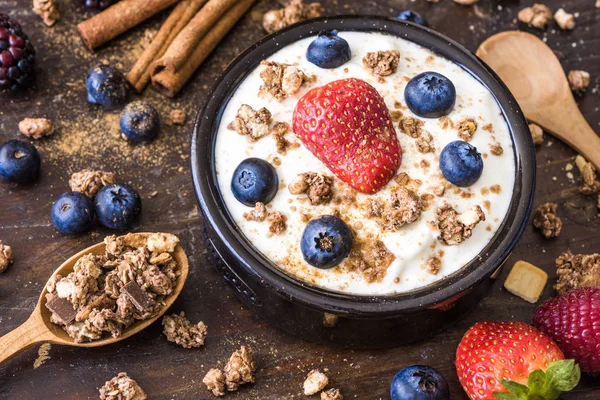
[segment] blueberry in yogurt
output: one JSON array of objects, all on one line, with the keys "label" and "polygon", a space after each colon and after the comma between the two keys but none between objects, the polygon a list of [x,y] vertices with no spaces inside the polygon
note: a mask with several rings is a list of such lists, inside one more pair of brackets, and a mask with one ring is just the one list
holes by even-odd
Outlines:
[{"label": "blueberry in yogurt", "polygon": [[0,146],[0,177],[8,181],[19,183],[29,183],[36,179],[39,175],[41,162],[39,153],[33,145],[24,141],[15,139],[7,142]]},{"label": "blueberry in yogurt", "polygon": [[454,107],[456,99],[456,91],[454,85],[448,78],[441,74],[434,72],[424,72],[417,75],[410,80],[407,85],[404,92],[405,99],[408,107],[413,113],[421,117],[432,118],[436,118],[444,116],[450,113]]},{"label": "blueberry in yogurt", "polygon": [[67,192],[58,197],[53,206],[51,212],[52,221],[55,227],[61,232],[65,234],[78,234],[86,232],[92,228],[94,220],[94,208],[92,200],[85,195],[79,192]]},{"label": "blueberry in yogurt", "polygon": [[338,36],[337,30],[333,30],[329,31],[321,31],[313,42],[308,47],[306,55],[308,61],[321,68],[328,69],[336,68],[348,62],[351,58],[351,52],[348,42],[344,39]]},{"label": "blueberry in yogurt", "polygon": [[436,370],[428,366],[420,365],[412,365],[401,370],[395,375],[392,381],[390,389],[391,400],[446,400],[450,399],[449,386],[441,374]]},{"label": "blueberry in yogurt", "polygon": [[414,11],[410,10],[404,10],[399,13],[396,17],[398,19],[404,21],[412,22],[427,27],[428,25],[427,21],[418,13]]},{"label": "blueberry in yogurt", "polygon": [[465,187],[472,185],[480,178],[483,170],[483,161],[481,155],[477,150],[477,148],[466,142],[459,140],[452,142],[445,146],[440,155],[439,164],[441,172],[448,181],[458,186]]},{"label": "blueberry in yogurt", "polygon": [[254,207],[257,202],[268,203],[274,198],[278,190],[279,180],[276,170],[269,162],[259,158],[247,158],[241,162],[235,170],[233,174],[230,187],[233,195],[238,201],[247,206]]},{"label": "blueberry in yogurt", "polygon": [[339,264],[350,252],[352,245],[352,234],[350,229],[344,221],[339,218],[332,215],[325,215],[310,221],[307,225],[303,233],[301,240],[301,250],[306,262],[315,267],[323,269],[331,268]]},{"label": "blueberry in yogurt", "polygon": [[133,224],[141,212],[141,199],[138,193],[134,189],[127,185],[121,184],[112,184],[104,187],[97,194],[94,201],[95,212],[99,222],[107,228],[121,230],[131,228]]}]

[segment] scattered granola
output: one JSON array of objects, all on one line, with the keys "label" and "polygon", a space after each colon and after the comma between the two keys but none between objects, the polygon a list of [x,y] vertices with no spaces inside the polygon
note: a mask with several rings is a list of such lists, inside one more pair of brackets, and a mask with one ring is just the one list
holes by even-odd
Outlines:
[{"label": "scattered granola", "polygon": [[270,234],[274,235],[278,235],[285,231],[287,227],[287,217],[281,213],[276,211],[271,213],[267,216],[267,221],[270,223],[269,228]]},{"label": "scattered granola", "polygon": [[430,273],[434,275],[438,273],[441,266],[441,260],[439,257],[435,256],[430,256],[427,260],[422,266],[422,267]]},{"label": "scattered granola", "polygon": [[251,142],[255,141],[269,134],[271,129],[269,128],[272,118],[270,111],[264,107],[258,110],[255,110],[250,106],[244,103],[238,110],[237,114],[233,121],[227,126],[228,129],[236,131],[241,135],[246,135]]},{"label": "scattered granola", "polygon": [[367,240],[355,240],[348,258],[348,264],[351,271],[357,271],[362,272],[368,282],[378,282],[382,280],[386,274],[388,268],[395,259],[395,256],[390,252],[382,241],[378,239],[369,239]]},{"label": "scattered granola", "polygon": [[558,280],[554,288],[561,294],[573,289],[581,287],[600,287],[600,253],[588,254],[579,254],[573,255],[569,249],[560,255],[556,260],[556,264]]},{"label": "scattered granola", "polygon": [[373,74],[381,76],[387,76],[396,72],[400,58],[400,52],[397,50],[390,50],[386,51],[369,52],[362,60],[365,67],[369,68]]},{"label": "scattered granola", "polygon": [[226,384],[225,383],[225,374],[219,369],[215,368],[211,368],[204,377],[202,382],[206,385],[208,390],[212,391],[213,395],[220,397],[225,395]]},{"label": "scattered granola", "polygon": [[490,149],[490,153],[498,156],[503,154],[503,149],[500,143],[498,142],[494,142],[489,145]]},{"label": "scattered granola", "polygon": [[278,100],[282,100],[289,96],[293,95],[299,91],[303,83],[311,81],[313,79],[306,76],[301,70],[294,66],[287,64],[263,60],[260,64],[266,67],[261,71],[260,76],[263,82],[260,88],[259,95],[264,97],[267,93]]},{"label": "scattered granola", "polygon": [[34,370],[42,366],[46,361],[50,359],[49,352],[51,348],[51,344],[49,343],[44,343],[39,347],[38,352],[38,356],[34,362],[33,366]]},{"label": "scattered granola", "polygon": [[575,16],[572,14],[566,12],[563,8],[559,8],[554,15],[554,18],[559,27],[564,30],[572,30],[575,26]]},{"label": "scattered granola", "polygon": [[51,322],[59,325],[78,343],[100,339],[104,332],[108,332],[114,337],[119,337],[123,331],[137,320],[144,320],[155,316],[163,306],[165,297],[173,292],[177,278],[181,274],[172,253],[179,241],[175,235],[163,233],[154,233],[147,237],[131,234],[118,237],[113,235],[105,238],[105,252],[101,254],[86,254],[76,261],[73,271],[64,277],[59,274],[52,277],[47,284],[46,307],[52,312]]},{"label": "scattered granola", "polygon": [[581,183],[580,192],[585,195],[591,195],[600,191],[600,181],[597,180],[597,174],[594,165],[590,162],[588,162],[582,157],[578,155],[576,159],[576,163],[580,171],[581,175]]},{"label": "scattered granola", "polygon": [[278,153],[282,154],[286,154],[287,150],[299,147],[299,144],[296,142],[291,142],[285,138],[285,134],[289,131],[289,124],[285,122],[278,122],[273,125],[272,131],[272,135],[275,141]]},{"label": "scattered granola", "polygon": [[1,240],[0,241],[0,273],[3,273],[13,261],[12,252],[12,250],[10,246],[3,244]]},{"label": "scattered granola", "polygon": [[129,377],[126,372],[120,372],[117,376],[113,377],[110,381],[106,381],[103,387],[101,387],[99,391],[101,400],[144,400],[148,398],[146,394],[136,381]]},{"label": "scattered granola", "polygon": [[433,136],[428,132],[423,132],[423,133],[416,141],[416,145],[419,152],[424,153],[434,152],[435,148],[433,142]]},{"label": "scattered granola", "polygon": [[320,17],[323,13],[324,10],[320,3],[315,2],[305,5],[302,0],[291,0],[289,4],[284,8],[275,10],[271,10],[264,14],[263,19],[263,27],[268,33],[272,33],[290,25],[305,20]]},{"label": "scattered granola", "polygon": [[404,117],[400,122],[399,126],[401,131],[406,134],[414,138],[418,138],[421,134],[422,131],[423,121],[413,117]]},{"label": "scattered granola", "polygon": [[401,226],[415,222],[420,217],[423,207],[420,197],[415,193],[405,187],[400,187],[398,190],[392,193],[390,204],[385,208],[381,214],[381,218],[380,223],[385,231],[395,231],[399,230]]},{"label": "scattered granola", "polygon": [[184,125],[187,117],[185,110],[179,109],[175,109],[170,112],[168,121],[173,125]]},{"label": "scattered granola", "polygon": [[306,172],[298,175],[288,186],[288,188],[291,194],[297,195],[306,193],[311,204],[314,205],[327,204],[331,199],[332,195],[333,177],[315,172]]},{"label": "scattered granola", "polygon": [[69,185],[72,191],[80,192],[91,198],[95,197],[101,188],[107,185],[115,183],[115,173],[105,171],[84,169],[78,172],[73,173],[69,181]]},{"label": "scattered granola", "polygon": [[325,312],[323,315],[323,326],[327,328],[332,328],[336,326],[339,320],[339,316],[329,313]]},{"label": "scattered granola", "polygon": [[560,233],[562,228],[562,221],[556,214],[556,212],[558,205],[554,203],[547,202],[539,206],[534,213],[533,224],[536,228],[540,229],[543,236],[547,238],[557,237]]},{"label": "scattered granola", "polygon": [[544,138],[543,131],[541,127],[533,123],[529,123],[529,127],[533,141],[535,145],[539,145],[543,143]]},{"label": "scattered granola", "polygon": [[329,382],[328,377],[324,373],[317,369],[314,369],[309,372],[307,377],[303,384],[304,394],[308,396],[314,395],[325,388]]},{"label": "scattered granola", "polygon": [[265,220],[269,214],[264,203],[260,202],[255,203],[255,207],[252,211],[244,213],[243,215],[246,220],[250,221],[254,221],[261,222]]},{"label": "scattered granola", "polygon": [[588,72],[581,70],[571,70],[568,74],[568,82],[569,80],[571,90],[575,92],[585,92],[590,83],[590,75]]},{"label": "scattered granola", "polygon": [[164,316],[162,320],[163,332],[167,338],[168,341],[173,342],[185,348],[199,347],[203,345],[207,334],[207,326],[201,321],[196,324],[192,324],[185,316],[183,311],[179,315],[175,314],[168,316]]},{"label": "scattered granola", "polygon": [[225,366],[223,371],[225,375],[225,381],[228,391],[233,391],[237,390],[239,386],[248,383],[254,383],[255,381],[254,373],[256,369],[256,364],[254,358],[252,349],[242,345],[241,348],[233,353]]},{"label": "scattered granola", "polygon": [[518,16],[519,21],[540,29],[544,28],[550,19],[553,17],[552,12],[546,5],[537,3],[530,7],[526,7],[519,11]]},{"label": "scattered granola", "polygon": [[437,216],[437,226],[440,232],[438,239],[447,245],[457,245],[461,243],[472,236],[472,231],[478,223],[485,220],[485,215],[479,205],[473,207],[460,214],[449,204],[445,203],[442,207],[438,208],[436,212]]},{"label": "scattered granola", "polygon": [[53,128],[52,123],[49,119],[43,118],[26,118],[18,123],[19,130],[22,134],[28,137],[36,140],[44,137],[52,135],[54,132]]},{"label": "scattered granola", "polygon": [[333,388],[326,391],[321,392],[321,400],[343,400],[343,396],[340,391],[341,390]]},{"label": "scattered granola", "polygon": [[458,132],[459,137],[466,142],[469,142],[472,138],[474,134],[477,129],[477,125],[476,121],[472,118],[464,118],[459,121],[457,126]]},{"label": "scattered granola", "polygon": [[33,0],[33,11],[42,18],[44,23],[48,26],[53,26],[60,18],[60,14],[57,8],[54,0]]}]

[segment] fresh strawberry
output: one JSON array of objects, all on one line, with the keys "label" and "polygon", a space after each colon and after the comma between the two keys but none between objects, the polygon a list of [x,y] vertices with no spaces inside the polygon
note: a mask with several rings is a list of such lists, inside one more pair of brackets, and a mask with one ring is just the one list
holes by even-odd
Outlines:
[{"label": "fresh strawberry", "polygon": [[335,81],[312,89],[299,100],[293,115],[293,129],[296,135],[313,154],[320,160],[340,179],[359,191],[365,193],[374,193],[383,187],[395,174],[401,163],[401,151],[391,117],[383,99],[376,89],[366,82],[355,78]]},{"label": "fresh strawberry", "polygon": [[554,339],[565,355],[576,360],[582,370],[596,376],[600,371],[600,288],[587,287],[572,290],[562,295],[547,301],[537,308],[533,320],[533,324]]},{"label": "fresh strawberry", "polygon": [[580,371],[574,360],[564,360],[564,355],[555,343],[548,336],[526,323],[509,321],[484,321],[476,324],[466,332],[457,349],[456,356],[456,367],[459,381],[471,400],[556,400],[561,392],[573,389],[579,381]]}]

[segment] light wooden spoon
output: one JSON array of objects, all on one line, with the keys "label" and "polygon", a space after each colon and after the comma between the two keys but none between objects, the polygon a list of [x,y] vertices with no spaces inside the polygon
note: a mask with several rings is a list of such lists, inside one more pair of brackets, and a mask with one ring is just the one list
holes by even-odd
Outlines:
[{"label": "light wooden spoon", "polygon": [[[51,312],[45,307],[47,290],[45,286],[33,312],[27,321],[17,328],[0,338],[0,363],[21,352],[40,343],[48,343],[81,347],[96,347],[111,344],[127,338],[139,332],[161,317],[177,298],[183,287],[187,277],[189,269],[187,257],[183,249],[177,245],[173,256],[179,267],[181,272],[174,289],[173,293],[164,299],[165,305],[155,317],[149,319],[138,321],[123,331],[122,335],[116,338],[109,336],[91,342],[77,343],[59,326],[50,322]],[[105,248],[105,243],[98,243],[74,255],[62,264],[52,275],[60,274],[65,276],[72,271],[76,261],[84,255],[89,253],[102,254]],[[136,235],[148,237],[151,233],[136,233]]]},{"label": "light wooden spoon", "polygon": [[545,130],[567,143],[600,169],[600,139],[583,117],[574,99],[561,64],[551,49],[539,38],[529,33],[517,31],[507,31],[492,36],[481,44],[476,54],[494,70],[509,88],[523,111],[527,119],[539,125]]}]

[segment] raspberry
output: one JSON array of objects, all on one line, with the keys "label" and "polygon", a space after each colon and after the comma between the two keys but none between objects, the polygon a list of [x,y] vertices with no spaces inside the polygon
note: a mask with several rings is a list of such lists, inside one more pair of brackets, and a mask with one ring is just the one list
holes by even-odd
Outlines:
[{"label": "raspberry", "polygon": [[91,9],[98,9],[102,10],[107,8],[120,0],[79,0],[80,3],[85,7]]},{"label": "raspberry", "polygon": [[585,288],[578,288],[552,299],[548,300],[537,309],[533,319],[533,324],[554,339],[567,358],[572,358],[577,361],[582,371],[595,375],[600,372],[600,288],[587,287]]},{"label": "raspberry", "polygon": [[23,88],[29,87],[33,82],[35,58],[35,51],[26,34],[22,31],[21,26],[7,15],[0,13],[0,93],[15,92]]}]

